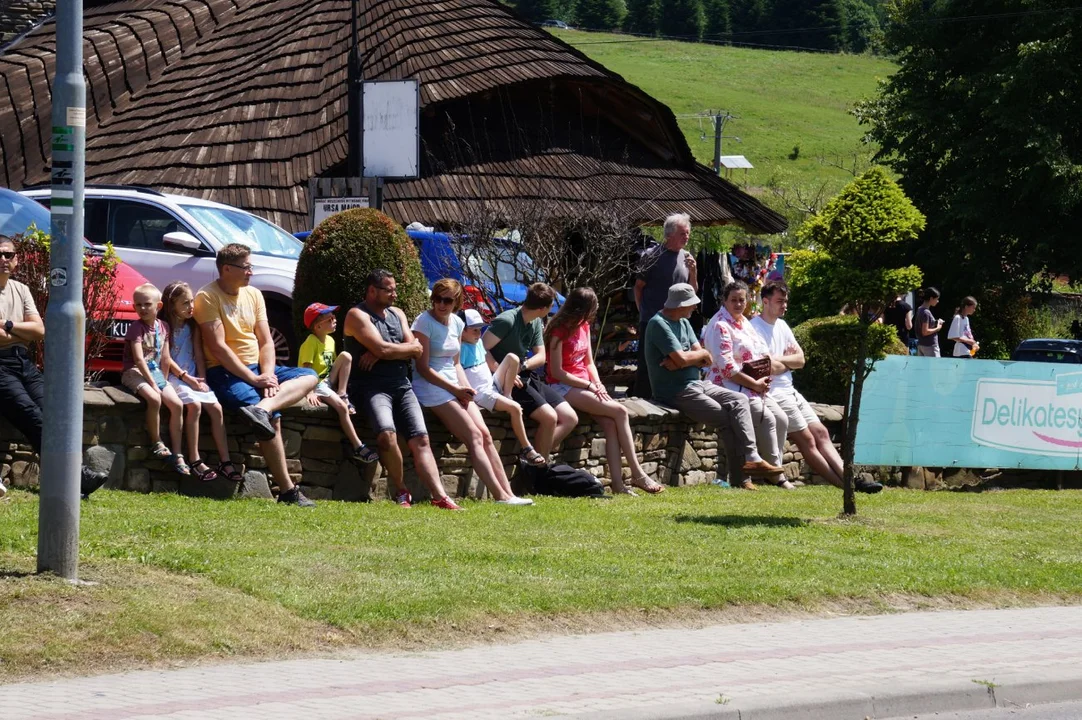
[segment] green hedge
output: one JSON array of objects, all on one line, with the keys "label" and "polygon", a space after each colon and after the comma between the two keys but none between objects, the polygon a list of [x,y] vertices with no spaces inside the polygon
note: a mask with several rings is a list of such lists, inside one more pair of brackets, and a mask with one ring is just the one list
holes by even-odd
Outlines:
[{"label": "green hedge", "polygon": [[[850,316],[831,316],[810,319],[792,329],[805,355],[806,363],[804,368],[794,372],[794,385],[809,401],[841,405],[846,404],[851,374],[851,363],[859,344],[859,324],[857,318]],[[893,326],[873,323],[869,328],[871,334],[869,346],[872,350],[869,355],[878,359],[888,354],[905,355],[909,352],[900,341]]]},{"label": "green hedge", "polygon": [[397,304],[411,320],[428,307],[428,288],[416,248],[404,229],[377,209],[359,208],[336,214],[320,223],[309,236],[299,258],[293,295],[293,319],[299,338],[303,339],[308,332],[303,323],[304,308],[314,302],[343,306],[338,318],[340,330],[345,310],[364,300],[366,276],[374,269],[385,268],[395,275],[398,292]]}]

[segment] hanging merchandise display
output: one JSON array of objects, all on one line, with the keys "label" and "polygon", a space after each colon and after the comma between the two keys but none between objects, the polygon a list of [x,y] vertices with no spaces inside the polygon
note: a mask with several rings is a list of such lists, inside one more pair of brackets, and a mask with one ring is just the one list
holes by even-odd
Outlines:
[{"label": "hanging merchandise display", "polygon": [[747,307],[745,313],[748,318],[752,317],[761,311],[760,291],[764,282],[770,279],[781,279],[782,269],[779,265],[779,257],[777,253],[772,252],[770,246],[760,245],[734,245],[729,255],[729,260],[733,279],[745,282],[749,287]]}]

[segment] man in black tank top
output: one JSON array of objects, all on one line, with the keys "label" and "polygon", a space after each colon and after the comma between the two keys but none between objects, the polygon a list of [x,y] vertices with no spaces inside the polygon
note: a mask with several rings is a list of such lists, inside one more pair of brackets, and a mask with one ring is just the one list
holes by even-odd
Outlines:
[{"label": "man in black tank top", "polygon": [[412,333],[404,313],[392,304],[397,296],[396,281],[389,271],[380,269],[372,272],[367,278],[365,300],[347,313],[344,325],[344,347],[355,358],[349,380],[348,393],[352,402],[365,416],[376,437],[381,462],[395,488],[395,501],[407,508],[413,502],[404,482],[403,459],[397,440],[399,432],[406,436],[418,476],[431,493],[433,504],[444,509],[460,509],[447,495],[440,480],[420,405],[413,392],[410,380],[410,363],[421,355],[422,348]]}]

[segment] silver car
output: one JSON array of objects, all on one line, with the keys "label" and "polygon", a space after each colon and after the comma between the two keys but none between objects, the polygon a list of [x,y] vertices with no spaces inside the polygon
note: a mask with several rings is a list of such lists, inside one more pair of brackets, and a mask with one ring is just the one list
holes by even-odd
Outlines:
[{"label": "silver car", "polygon": [[[268,319],[279,363],[288,364],[295,360],[297,345],[292,324],[292,294],[297,263],[303,243],[278,226],[242,209],[216,202],[131,186],[88,185],[85,190],[85,236],[94,246],[111,242],[120,258],[138,271],[160,289],[175,280],[186,281],[195,291],[217,278],[215,259],[217,251],[229,243],[238,242],[251,248],[252,286],[262,291],[267,305]],[[21,191],[23,195],[48,205],[50,196],[49,187]]]}]

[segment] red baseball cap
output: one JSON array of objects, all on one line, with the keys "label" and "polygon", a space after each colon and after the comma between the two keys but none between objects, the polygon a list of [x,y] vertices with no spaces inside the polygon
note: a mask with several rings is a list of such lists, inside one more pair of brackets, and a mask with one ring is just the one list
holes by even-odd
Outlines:
[{"label": "red baseball cap", "polygon": [[339,306],[330,306],[319,303],[313,303],[307,307],[304,313],[304,323],[307,328],[311,329],[313,323],[320,317],[326,314],[335,312]]}]

